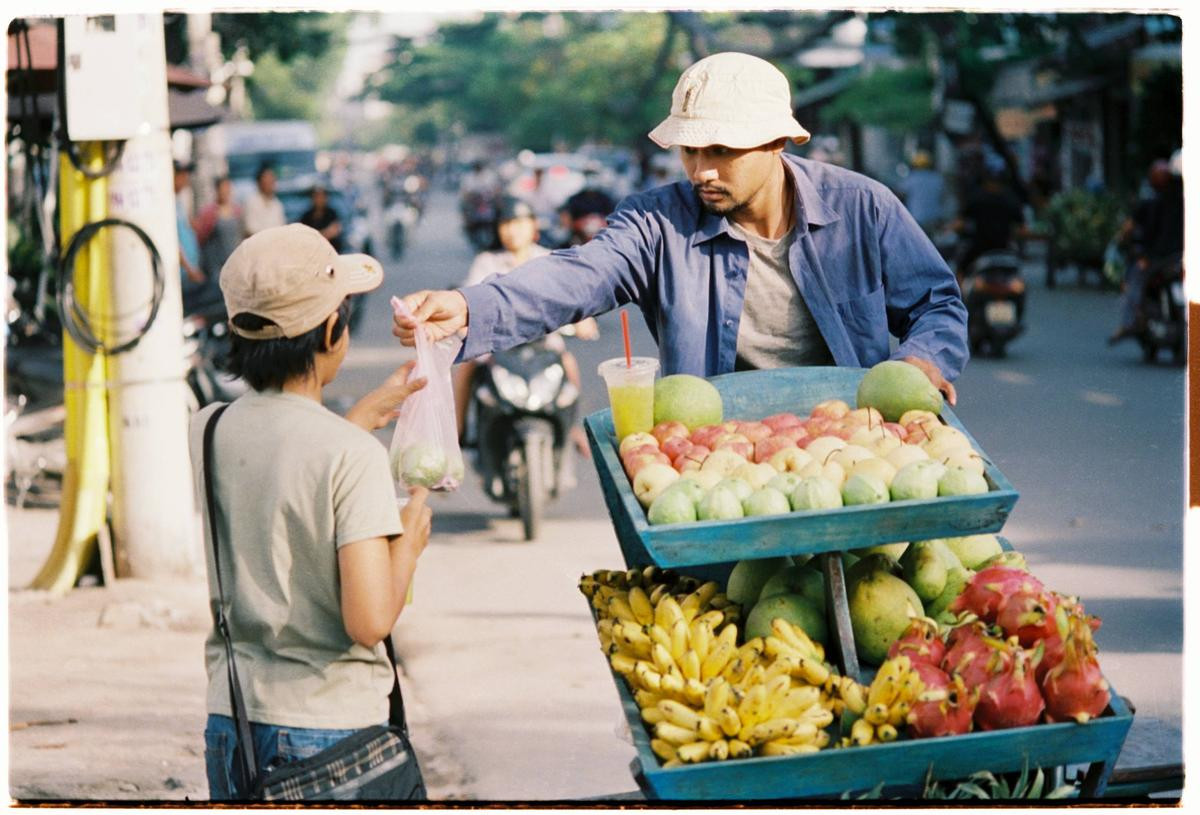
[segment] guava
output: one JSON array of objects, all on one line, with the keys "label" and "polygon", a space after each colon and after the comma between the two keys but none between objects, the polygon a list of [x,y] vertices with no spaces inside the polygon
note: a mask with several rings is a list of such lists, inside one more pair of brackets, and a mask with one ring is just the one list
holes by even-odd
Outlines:
[{"label": "guava", "polygon": [[938,496],[947,496],[981,494],[989,491],[988,485],[983,476],[961,467],[950,467],[941,477],[938,482]]},{"label": "guava", "polygon": [[811,476],[801,480],[790,496],[793,509],[799,511],[809,510],[832,509],[841,507],[843,503],[842,495],[835,484],[822,476]]},{"label": "guava", "polygon": [[756,602],[765,583],[774,575],[791,564],[790,557],[777,557],[743,560],[736,563],[731,572],[727,581],[726,594],[730,600],[744,607],[751,605]]},{"label": "guava", "polygon": [[782,492],[771,487],[763,487],[753,493],[742,502],[746,517],[787,514],[792,510],[787,496]]},{"label": "guava", "polygon": [[842,491],[843,502],[846,506],[877,504],[888,502],[890,498],[888,487],[881,478],[865,473],[859,473],[849,477],[843,486]]},{"label": "guava", "polygon": [[697,521],[696,505],[685,489],[668,488],[651,503],[647,513],[648,522],[652,525],[683,523]]},{"label": "guava", "polygon": [[700,521],[717,520],[728,520],[742,518],[744,514],[741,502],[737,495],[730,487],[719,484],[706,494],[697,507],[697,516]]},{"label": "guava", "polygon": [[891,500],[920,500],[936,498],[938,494],[938,483],[941,476],[945,471],[945,467],[938,462],[928,459],[910,462],[898,470],[890,485]]}]

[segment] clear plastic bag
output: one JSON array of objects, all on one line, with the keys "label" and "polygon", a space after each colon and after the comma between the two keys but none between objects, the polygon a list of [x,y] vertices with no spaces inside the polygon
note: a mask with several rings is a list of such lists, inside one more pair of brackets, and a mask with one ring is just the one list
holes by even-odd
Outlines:
[{"label": "clear plastic bag", "polygon": [[[394,478],[405,486],[423,486],[436,491],[452,491],[458,488],[464,476],[464,464],[457,433],[455,403],[451,380],[451,368],[462,343],[458,337],[449,337],[435,343],[427,338],[423,330],[415,333],[416,364],[409,376],[427,378],[426,386],[407,398],[401,405],[389,451]],[[390,302],[397,315],[412,317],[411,312],[400,299],[393,297]]]}]

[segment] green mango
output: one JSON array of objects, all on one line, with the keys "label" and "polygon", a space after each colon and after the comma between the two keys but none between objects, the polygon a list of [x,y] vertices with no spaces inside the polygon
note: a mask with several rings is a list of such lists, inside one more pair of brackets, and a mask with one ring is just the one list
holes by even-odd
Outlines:
[{"label": "green mango", "polygon": [[945,587],[940,595],[929,603],[927,610],[928,614],[936,619],[962,592],[975,572],[961,568],[948,570]]},{"label": "green mango", "polygon": [[942,539],[947,547],[954,553],[965,568],[972,569],[978,569],[980,565],[990,558],[1003,552],[1003,549],[995,535],[984,534]]},{"label": "green mango", "polygon": [[745,560],[739,561],[734,567],[727,581],[726,594],[733,602],[747,608],[753,605],[758,599],[763,586],[771,576],[791,563],[790,557],[780,557]]},{"label": "green mango", "polygon": [[757,637],[773,636],[771,624],[775,618],[782,618],[799,627],[815,642],[825,645],[827,638],[827,628],[823,610],[799,594],[777,594],[757,602],[746,618],[743,630],[743,637],[748,641]]},{"label": "green mango", "polygon": [[909,545],[907,542],[896,542],[898,543],[883,544],[851,550],[856,556],[865,557],[872,554],[885,554],[893,560],[899,562],[903,554]]},{"label": "green mango", "polygon": [[778,594],[798,594],[808,600],[824,613],[825,603],[825,591],[824,576],[818,569],[808,566],[799,566],[793,565],[782,568],[769,578],[763,586],[759,596],[759,601]]},{"label": "green mango", "polygon": [[876,572],[882,572],[894,576],[899,573],[898,564],[890,557],[881,553],[875,553],[862,558],[845,570],[845,582],[847,587],[867,576]]},{"label": "green mango", "polygon": [[917,542],[910,546],[900,560],[904,579],[924,602],[935,601],[945,588],[948,574],[946,561],[937,549],[925,542]]},{"label": "green mango", "polygon": [[876,570],[859,579],[850,587],[848,596],[850,615],[857,653],[864,664],[879,665],[886,659],[888,648],[907,629],[911,616],[925,616],[923,604],[911,587],[901,579],[884,570]]}]

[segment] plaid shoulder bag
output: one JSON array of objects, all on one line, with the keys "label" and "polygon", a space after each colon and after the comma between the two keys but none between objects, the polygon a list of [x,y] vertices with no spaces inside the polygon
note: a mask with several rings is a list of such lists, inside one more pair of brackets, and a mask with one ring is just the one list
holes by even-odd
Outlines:
[{"label": "plaid shoulder bag", "polygon": [[392,667],[393,685],[389,698],[389,724],[364,728],[315,755],[262,773],[258,771],[251,730],[237,673],[221,578],[214,491],[211,480],[213,436],[217,421],[228,406],[224,405],[215,411],[205,428],[203,440],[203,473],[218,592],[212,608],[213,618],[224,644],[233,717],[236,731],[235,770],[237,792],[242,799],[265,801],[339,800],[377,801],[426,800],[427,796],[422,774],[409,738],[391,636],[385,640],[385,648]]}]

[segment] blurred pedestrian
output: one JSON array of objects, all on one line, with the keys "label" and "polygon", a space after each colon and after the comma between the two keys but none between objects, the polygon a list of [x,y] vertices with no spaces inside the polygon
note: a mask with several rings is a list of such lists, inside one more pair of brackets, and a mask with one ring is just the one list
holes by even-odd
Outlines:
[{"label": "blurred pedestrian", "polygon": [[941,173],[934,169],[931,155],[926,151],[920,150],[914,153],[910,163],[910,171],[900,185],[901,197],[910,213],[928,236],[932,236],[944,218],[943,211],[944,181]]},{"label": "blurred pedestrian", "polygon": [[189,299],[204,285],[207,278],[201,268],[200,250],[197,235],[189,217],[187,206],[191,193],[190,183],[193,166],[189,163],[177,161],[174,164],[174,193],[176,197],[176,216],[182,291],[185,301]]},{"label": "blurred pedestrian", "polygon": [[242,209],[234,199],[232,182],[228,176],[217,178],[215,185],[216,199],[201,209],[195,220],[196,235],[200,244],[202,266],[205,274],[215,285],[221,269],[242,238]]},{"label": "blurred pedestrian", "polygon": [[283,204],[276,195],[277,177],[275,171],[270,165],[264,164],[259,169],[256,175],[256,190],[249,195],[243,205],[243,232],[247,238],[265,229],[278,226],[283,226],[286,222]]},{"label": "blurred pedestrian", "polygon": [[[720,52],[687,68],[674,89],[669,117],[649,134],[663,148],[679,146],[687,181],[628,196],[609,218],[607,228],[586,244],[531,260],[508,275],[454,291],[419,291],[405,298],[416,319],[396,318],[393,333],[410,346],[419,321],[434,339],[465,331],[464,359],[526,342],[566,324],[636,303],[658,343],[663,373],[709,376],[745,369],[832,364],[865,368],[887,359],[904,359],[920,369],[954,404],[953,384],[967,359],[966,313],[956,281],[938,252],[895,196],[879,183],[849,170],[783,153],[789,140],[804,144],[810,135],[794,118],[788,77],[770,63],[746,54]],[[892,351],[889,333],[900,340]]]},{"label": "blurred pedestrian", "polygon": [[1166,264],[1176,262],[1182,254],[1184,230],[1182,179],[1167,160],[1156,160],[1149,169],[1148,180],[1151,195],[1137,204],[1132,214],[1121,228],[1120,236],[1121,242],[1130,244],[1129,254],[1131,261],[1127,266],[1119,307],[1120,323],[1116,331],[1107,339],[1110,345],[1138,334],[1141,329],[1141,308],[1146,282],[1150,275]]},{"label": "blurred pedestrian", "polygon": [[299,222],[315,229],[319,232],[340,252],[343,245],[342,234],[343,230],[340,216],[329,204],[328,190],[322,184],[315,184],[310,191],[311,205],[300,217]]},{"label": "blurred pedestrian", "polygon": [[[409,379],[411,364],[402,367],[341,417],[322,406],[322,389],[336,378],[349,346],[350,297],[376,289],[384,277],[380,263],[365,255],[339,256],[319,232],[294,224],[265,230],[245,240],[229,258],[219,278],[232,330],[228,367],[252,387],[217,416],[218,405],[210,405],[192,418],[189,438],[194,480],[201,495],[207,478],[214,494],[217,540],[207,542],[223,554],[219,576],[211,548],[207,560],[210,601],[217,602],[219,580],[256,763],[263,772],[310,757],[364,728],[389,722],[389,697],[396,671],[384,645],[402,610],[418,559],[429,540],[431,516],[424,489],[416,489],[404,509],[398,509],[388,452],[372,434],[394,420],[396,408],[425,381]],[[252,791],[239,786],[238,732],[235,726],[224,635],[213,625],[204,644],[207,675],[205,761],[212,800],[248,799]],[[219,421],[213,429],[212,468],[205,473],[202,441],[210,421]]]}]

